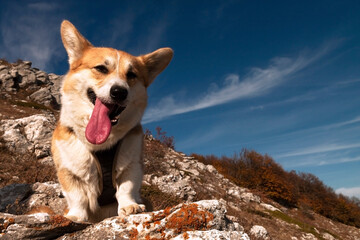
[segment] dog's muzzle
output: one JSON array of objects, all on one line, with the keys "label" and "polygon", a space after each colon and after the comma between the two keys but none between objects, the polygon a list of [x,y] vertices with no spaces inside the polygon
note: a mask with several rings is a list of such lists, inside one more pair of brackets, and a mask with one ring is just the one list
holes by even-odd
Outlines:
[{"label": "dog's muzzle", "polygon": [[[126,99],[128,94],[128,90],[127,89],[120,86],[114,85],[116,86],[111,87],[110,92],[110,96],[113,101],[117,103],[118,104],[106,104],[110,106],[111,106],[111,111],[109,112],[109,116],[112,126],[116,125],[120,116],[121,113],[125,110],[126,106],[121,105]],[[97,97],[93,89],[89,88],[88,88],[87,93],[88,98],[95,106],[95,104]]]}]

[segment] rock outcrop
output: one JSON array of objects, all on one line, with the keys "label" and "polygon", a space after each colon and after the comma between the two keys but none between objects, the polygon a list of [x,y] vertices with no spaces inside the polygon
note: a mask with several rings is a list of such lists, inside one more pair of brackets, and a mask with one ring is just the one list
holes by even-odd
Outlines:
[{"label": "rock outcrop", "polygon": [[[96,224],[80,223],[75,223],[63,217],[61,214],[66,205],[59,184],[51,182],[46,183],[24,184],[16,184],[10,185],[0,190],[1,210],[13,213],[0,213],[0,228],[3,239],[47,239],[60,237],[58,239],[190,239],[250,239],[239,224],[228,219],[226,215],[226,206],[223,201],[215,200],[207,200],[190,203],[184,203],[173,207],[169,207],[163,210],[146,213],[127,216],[124,218],[114,217],[106,219]],[[56,212],[43,212],[40,208],[47,205],[52,210],[58,211]]]},{"label": "rock outcrop", "polygon": [[48,74],[36,68],[31,67],[32,63],[29,61],[19,61],[16,63],[10,64],[0,60],[0,90],[12,93],[15,93],[20,90],[25,90],[32,94],[28,95],[28,99],[50,107],[50,106],[55,109],[59,109],[60,105],[60,95],[59,90],[61,85],[62,77],[52,73]]},{"label": "rock outcrop", "polygon": [[50,145],[51,141],[52,133],[55,127],[56,120],[53,114],[39,114],[28,117],[14,120],[10,119],[0,121],[0,129],[3,133],[2,139],[5,143],[5,145],[10,151],[14,151],[22,153],[31,152],[29,153],[34,153],[37,159],[42,159],[47,158],[46,161],[51,163],[50,154]]}]

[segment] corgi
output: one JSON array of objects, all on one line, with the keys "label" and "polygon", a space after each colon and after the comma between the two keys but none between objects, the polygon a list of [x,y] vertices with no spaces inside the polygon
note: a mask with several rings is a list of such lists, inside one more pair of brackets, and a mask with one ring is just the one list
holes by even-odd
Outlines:
[{"label": "corgi", "polygon": [[125,52],[111,48],[95,47],[68,21],[64,20],[61,25],[61,38],[67,54],[70,67],[67,73],[64,77],[61,89],[61,108],[59,120],[53,133],[51,150],[57,173],[58,179],[67,202],[68,211],[64,216],[75,222],[97,222],[107,217],[114,216],[123,216],[145,211],[145,207],[141,202],[140,191],[143,174],[143,161],[142,157],[143,137],[143,131],[140,123],[147,104],[147,87],[153,82],[157,75],[165,69],[173,57],[173,50],[169,48],[162,48],[148,54],[140,56],[133,56]]}]

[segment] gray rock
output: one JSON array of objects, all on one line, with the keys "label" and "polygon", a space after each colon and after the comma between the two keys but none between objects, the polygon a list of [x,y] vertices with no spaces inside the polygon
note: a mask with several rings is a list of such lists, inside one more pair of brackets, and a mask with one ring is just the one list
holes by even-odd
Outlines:
[{"label": "gray rock", "polygon": [[5,65],[1,65],[0,63],[0,73],[4,70],[9,68]]},{"label": "gray rock", "polygon": [[61,105],[61,100],[60,91],[63,79],[63,76],[54,75],[58,77],[52,79],[51,81],[52,83],[50,91],[52,96],[55,98],[56,102],[56,104]]},{"label": "gray rock", "polygon": [[336,238],[330,234],[329,233],[325,233],[321,236],[326,240],[336,240]]},{"label": "gray rock", "polygon": [[48,82],[49,78],[47,73],[42,71],[38,71],[34,74],[36,75],[37,83],[39,85],[46,84]]},{"label": "gray rock", "polygon": [[13,214],[24,214],[29,212],[39,207],[47,206],[51,209],[54,214],[63,214],[64,210],[66,206],[66,201],[62,194],[60,185],[54,182],[50,182],[40,183],[38,182],[33,184],[13,184],[6,186],[0,190],[0,211]]},{"label": "gray rock", "polygon": [[3,65],[0,65],[0,76],[3,74],[9,74],[9,71],[7,67]]},{"label": "gray rock", "polygon": [[33,210],[35,208],[43,206],[47,206],[52,209],[55,214],[63,214],[64,210],[66,207],[66,201],[63,195],[62,196],[61,188],[59,183],[51,182],[39,183],[39,182],[31,185],[32,194],[27,198],[23,200],[26,202],[26,208],[27,206],[26,212]]},{"label": "gray rock", "polygon": [[195,198],[196,194],[196,192],[192,187],[190,183],[191,180],[189,176],[185,176],[181,174],[181,171],[176,171],[175,173],[158,177],[157,176],[145,175],[144,178],[146,181],[154,185],[158,186],[161,191],[174,195],[180,198],[190,202],[191,201]]},{"label": "gray rock", "polygon": [[241,231],[225,231],[213,230],[209,230],[207,231],[189,231],[174,238],[170,238],[173,240],[184,240],[188,239],[205,240],[226,240],[224,239],[233,240],[250,240],[249,236],[245,233]]},{"label": "gray rock", "polygon": [[251,202],[260,203],[261,201],[260,197],[250,192],[245,192],[240,195],[241,200],[247,203]]},{"label": "gray rock", "polygon": [[30,61],[23,61],[16,66],[18,69],[26,68],[24,69],[30,69],[32,65],[32,62]]},{"label": "gray rock", "polygon": [[30,85],[34,85],[36,82],[36,78],[35,74],[31,71],[26,69],[22,69],[19,73],[22,77],[22,79],[19,85],[21,88],[26,87]]},{"label": "gray rock", "polygon": [[[191,239],[240,239],[249,240],[248,236],[243,232],[243,228],[238,223],[234,223],[226,217],[226,206],[224,201],[210,200],[199,201],[194,203],[182,204],[164,210],[127,216],[123,218],[117,217],[108,218],[96,224],[90,225],[83,223],[75,223],[61,216],[62,211],[66,204],[65,200],[62,196],[59,184],[52,182],[45,183],[36,183],[31,185],[23,184],[16,184],[10,185],[0,190],[1,206],[7,206],[22,205],[26,206],[23,210],[22,215],[16,215],[0,213],[1,230],[3,239],[47,239],[59,237],[61,239],[145,239],[146,237],[168,239],[190,239],[185,236]],[[37,210],[39,206],[47,206],[56,212],[51,214]],[[35,208],[32,214],[24,215],[24,213]]]},{"label": "gray rock", "polygon": [[302,235],[300,239],[303,240],[319,240],[311,233],[306,233],[302,234]]},{"label": "gray rock", "polygon": [[211,172],[212,173],[217,173],[217,170],[215,169],[216,168],[211,165],[207,165],[206,167],[207,171]]},{"label": "gray rock", "polygon": [[255,225],[250,229],[250,234],[256,238],[257,239],[266,239],[266,240],[270,239],[269,235],[267,231],[263,226]]},{"label": "gray rock", "polygon": [[52,102],[56,100],[55,99],[51,94],[50,91],[51,87],[49,86],[47,87],[40,88],[40,89],[29,96],[30,99],[38,103],[42,104],[46,106],[51,106]]},{"label": "gray rock", "polygon": [[272,204],[261,203],[260,205],[266,209],[270,211],[276,211],[283,212],[281,210],[271,205]]},{"label": "gray rock", "polygon": [[7,207],[9,207],[15,203],[22,201],[24,199],[30,194],[31,190],[31,186],[28,184],[13,184],[9,185],[4,187],[5,188],[0,189],[0,210],[1,212],[5,211]]},{"label": "gray rock", "polygon": [[[74,233],[64,235],[61,239],[143,239],[147,238],[176,239],[184,239],[183,236],[193,236],[193,239],[212,239],[206,237],[213,236],[219,236],[215,239],[249,239],[246,234],[239,230],[229,230],[234,228],[234,224],[226,218],[225,213],[226,211],[225,206],[216,200],[206,200],[188,204],[181,204],[170,209],[163,210],[150,213],[131,215],[121,219],[117,217],[108,218],[101,222],[93,225],[81,231]],[[231,236],[241,238],[228,238]],[[202,238],[194,238],[197,236]],[[221,238],[220,236],[226,237]]]},{"label": "gray rock", "polygon": [[4,120],[0,121],[0,130],[4,133],[2,137],[5,143],[5,146],[11,151],[23,153],[30,152],[35,154],[38,158],[46,157],[50,155],[50,146],[53,129],[54,130],[56,121],[55,117],[51,114],[40,114],[32,116],[14,120]]},{"label": "gray rock", "polygon": [[15,83],[14,78],[9,74],[5,74],[7,73],[0,75],[0,79],[2,84],[1,83],[1,88],[5,90],[6,91],[12,91],[15,87],[16,86]]},{"label": "gray rock", "polygon": [[51,74],[48,74],[48,77],[50,81],[57,80],[60,76],[53,73],[49,73]]},{"label": "gray rock", "polygon": [[80,230],[85,228],[89,225],[85,223],[76,223],[71,221],[60,215],[50,215],[46,213],[39,213],[28,215],[15,215],[3,213],[0,213],[0,222],[2,222],[2,234],[1,239],[52,239],[64,235],[64,234]]},{"label": "gray rock", "polygon": [[17,69],[12,68],[9,72],[9,74],[12,76],[10,77],[16,78],[19,74]]}]

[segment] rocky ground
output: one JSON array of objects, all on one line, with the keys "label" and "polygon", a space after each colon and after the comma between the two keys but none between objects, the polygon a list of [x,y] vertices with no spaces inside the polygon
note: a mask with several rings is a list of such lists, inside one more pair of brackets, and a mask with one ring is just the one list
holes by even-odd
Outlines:
[{"label": "rocky ground", "polygon": [[14,65],[0,60],[0,96],[2,100],[2,106],[0,110],[0,188],[0,224],[1,238],[10,239],[194,239],[360,239],[360,230],[328,219],[310,211],[305,212],[298,209],[288,209],[266,198],[260,193],[253,193],[247,189],[237,186],[217,172],[213,166],[204,164],[193,158],[165,146],[151,136],[145,136],[145,172],[142,190],[142,196],[149,212],[129,216],[123,219],[113,217],[96,224],[75,223],[61,216],[66,204],[57,181],[50,153],[50,138],[55,125],[61,100],[59,94],[59,88],[62,77],[46,73],[31,67],[31,62],[19,62]]}]

